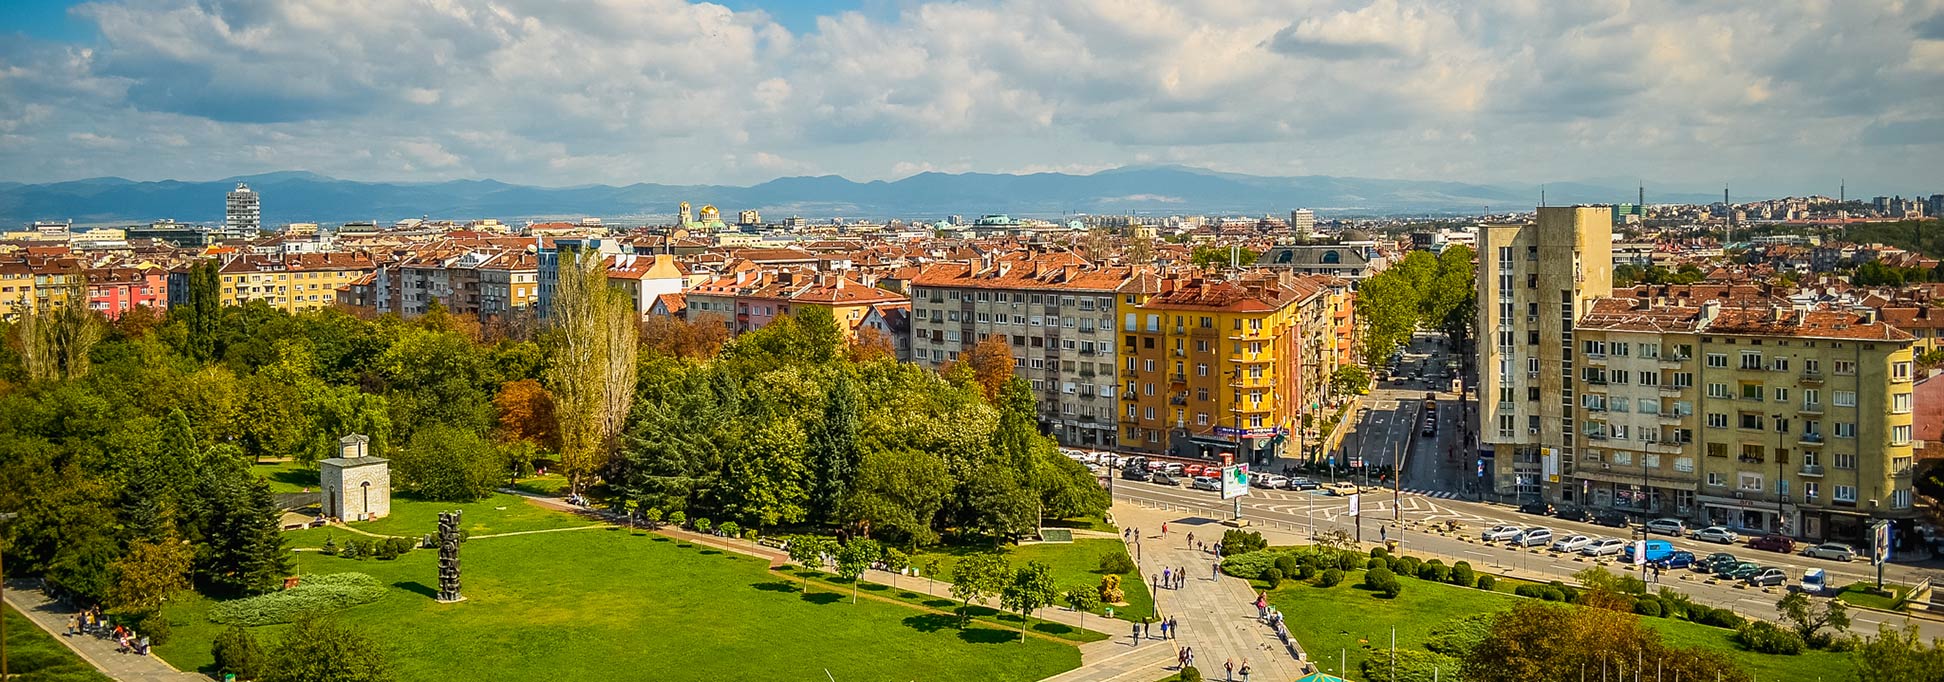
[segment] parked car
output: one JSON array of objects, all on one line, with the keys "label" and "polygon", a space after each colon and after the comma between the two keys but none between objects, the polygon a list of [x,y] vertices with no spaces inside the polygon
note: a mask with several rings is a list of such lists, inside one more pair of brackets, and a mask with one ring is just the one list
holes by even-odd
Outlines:
[{"label": "parked car", "polygon": [[1287,487],[1289,481],[1288,477],[1277,474],[1270,474],[1254,475],[1252,474],[1250,478],[1250,485],[1254,487],[1270,489],[1279,489]]},{"label": "parked car", "polygon": [[1591,518],[1591,514],[1583,508],[1577,507],[1563,507],[1556,510],[1555,517],[1565,521],[1586,522]]},{"label": "parked car", "polygon": [[1717,552],[1709,555],[1695,564],[1694,569],[1701,572],[1712,573],[1716,572],[1724,565],[1731,565],[1740,563],[1739,559],[1732,554]]},{"label": "parked car", "polygon": [[1156,484],[1166,486],[1180,486],[1180,480],[1174,476],[1170,475],[1164,471],[1160,472],[1152,472],[1150,481]]},{"label": "parked car", "polygon": [[1219,478],[1208,476],[1193,476],[1191,479],[1191,488],[1198,490],[1217,491],[1221,491],[1221,482]]},{"label": "parked car", "polygon": [[1354,484],[1347,482],[1335,482],[1323,487],[1331,493],[1338,496],[1348,496],[1359,492],[1358,487]]},{"label": "parked car", "polygon": [[1800,579],[1793,589],[1812,595],[1821,595],[1828,589],[1829,585],[1826,572],[1819,568],[1812,568],[1805,571]]},{"label": "parked car", "polygon": [[1795,541],[1787,536],[1778,534],[1766,534],[1759,537],[1750,539],[1747,546],[1753,549],[1758,549],[1784,553],[1790,553],[1794,551]]},{"label": "parked car", "polygon": [[1718,564],[1714,572],[1717,578],[1740,579],[1759,571],[1760,567],[1756,563],[1744,561],[1724,562]]},{"label": "parked car", "polygon": [[1619,554],[1627,548],[1627,542],[1619,538],[1601,538],[1588,543],[1581,551],[1582,555],[1594,557],[1614,555]]},{"label": "parked car", "polygon": [[1620,528],[1625,528],[1631,525],[1631,519],[1626,513],[1612,510],[1606,510],[1596,514],[1592,520],[1597,525]]},{"label": "parked car", "polygon": [[1481,534],[1481,539],[1485,541],[1494,541],[1511,540],[1521,535],[1522,529],[1516,526],[1508,525],[1498,525],[1484,530]]},{"label": "parked car", "polygon": [[1158,472],[1165,471],[1167,463],[1159,460],[1146,460],[1144,465],[1147,470],[1151,472]]},{"label": "parked car", "polygon": [[1529,514],[1545,516],[1551,516],[1554,512],[1554,508],[1551,504],[1541,501],[1535,501],[1522,504],[1518,509],[1519,512]]},{"label": "parked car", "polygon": [[1739,540],[1739,534],[1723,526],[1710,526],[1688,534],[1690,538],[1697,541],[1714,542],[1720,544],[1733,544]]},{"label": "parked car", "polygon": [[1768,567],[1759,570],[1743,579],[1751,586],[1780,586],[1787,582],[1787,577],[1783,570],[1778,568]]},{"label": "parked car", "polygon": [[1553,542],[1551,546],[1552,551],[1567,552],[1576,552],[1581,550],[1592,543],[1594,539],[1584,535],[1575,534],[1561,538]]},{"label": "parked car", "polygon": [[1191,477],[1200,476],[1207,474],[1208,467],[1201,464],[1187,464],[1183,469],[1183,474]]},{"label": "parked car", "polygon": [[1063,455],[1077,462],[1086,463],[1090,461],[1086,453],[1077,450],[1067,449],[1061,449]]},{"label": "parked car", "polygon": [[1685,533],[1685,524],[1681,519],[1667,518],[1661,518],[1648,521],[1645,525],[1645,530],[1650,533],[1679,536]]},{"label": "parked car", "polygon": [[1320,488],[1320,483],[1306,477],[1293,477],[1288,479],[1286,487],[1291,490],[1315,490]]},{"label": "parked car", "polygon": [[1684,551],[1676,551],[1659,560],[1652,562],[1662,570],[1670,570],[1680,568],[1687,568],[1694,565],[1696,558],[1692,552]]},{"label": "parked car", "polygon": [[1129,467],[1121,470],[1121,478],[1125,480],[1138,481],[1149,481],[1152,476],[1146,469],[1135,467]]},{"label": "parked car", "polygon": [[1172,476],[1181,476],[1185,475],[1185,468],[1183,464],[1174,462],[1168,462],[1163,465],[1166,473]]},{"label": "parked car", "polygon": [[1532,527],[1524,530],[1514,541],[1524,547],[1544,546],[1553,540],[1554,533],[1547,527]]},{"label": "parked car", "polygon": [[[1645,549],[1644,562],[1653,562],[1671,555],[1675,550],[1669,541],[1663,540],[1644,540]],[[1621,554],[1627,563],[1634,563],[1637,543],[1627,542]]]},{"label": "parked car", "polygon": [[1811,546],[1803,550],[1802,555],[1845,562],[1853,561],[1858,555],[1854,549],[1843,543],[1830,542]]}]

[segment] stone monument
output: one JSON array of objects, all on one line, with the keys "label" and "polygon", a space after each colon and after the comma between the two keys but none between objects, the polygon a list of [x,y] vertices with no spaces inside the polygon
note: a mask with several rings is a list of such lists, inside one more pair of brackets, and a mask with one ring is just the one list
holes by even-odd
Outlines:
[{"label": "stone monument", "polygon": [[322,516],[350,521],[360,521],[381,518],[389,514],[389,477],[388,460],[368,455],[369,438],[360,434],[350,434],[340,439],[340,456],[319,461]]},{"label": "stone monument", "polygon": [[443,604],[465,600],[460,593],[460,567],[459,556],[461,511],[439,513],[438,536],[438,557],[439,587],[436,599]]}]

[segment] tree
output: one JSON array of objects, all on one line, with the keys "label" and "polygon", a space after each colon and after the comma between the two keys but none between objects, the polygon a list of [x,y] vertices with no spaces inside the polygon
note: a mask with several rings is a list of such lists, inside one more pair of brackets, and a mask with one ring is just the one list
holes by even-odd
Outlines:
[{"label": "tree", "polygon": [[[1010,583],[1003,588],[1000,596],[1003,608],[1020,613],[1023,618],[1030,619],[1037,610],[1052,604],[1058,595],[1050,567],[1040,561],[1032,561],[1015,572]],[[1020,641],[1026,641],[1023,634]]]},{"label": "tree", "polygon": [[1373,368],[1387,359],[1393,350],[1408,341],[1418,322],[1419,305],[1416,291],[1402,273],[1392,269],[1365,280],[1357,292],[1357,316],[1362,329],[1365,364]]},{"label": "tree", "polygon": [[844,345],[844,332],[838,323],[831,308],[820,305],[797,306],[794,318],[797,327],[801,335],[806,361],[812,364],[826,364],[841,356]]},{"label": "tree", "polygon": [[378,644],[346,627],[312,619],[306,619],[295,623],[274,648],[262,682],[391,682],[395,677],[391,664]]},{"label": "tree", "polygon": [[808,445],[813,477],[809,505],[815,518],[827,522],[835,519],[839,506],[849,493],[862,458],[857,441],[859,428],[858,403],[851,381],[847,376],[840,374],[827,392],[822,417],[811,434]]},{"label": "tree", "polygon": [[1823,601],[1818,609],[1803,592],[1791,592],[1776,603],[1777,611],[1794,626],[1795,633],[1806,642],[1816,642],[1818,632],[1827,627],[1839,633],[1849,628],[1850,620],[1846,607],[1839,599]]},{"label": "tree", "polygon": [[507,469],[505,452],[499,444],[490,443],[471,429],[435,424],[418,430],[404,449],[393,454],[391,465],[400,488],[430,500],[461,502],[474,501],[489,496],[503,478]]},{"label": "tree", "polygon": [[862,538],[855,538],[841,546],[836,555],[838,574],[853,584],[853,605],[857,600],[857,590],[862,576],[870,567],[872,563],[877,561],[883,556],[883,547],[875,541]]},{"label": "tree", "polygon": [[301,450],[309,424],[304,407],[304,398],[298,387],[263,374],[257,374],[242,381],[244,396],[239,406],[238,427],[239,444],[253,460],[287,457]]},{"label": "tree", "polygon": [[530,443],[543,449],[551,450],[559,448],[558,423],[552,394],[539,382],[532,379],[521,379],[502,384],[492,402],[497,411],[499,432],[503,438]]},{"label": "tree", "polygon": [[897,587],[898,577],[902,575],[904,571],[910,567],[910,558],[908,554],[895,547],[884,547],[880,562],[885,570],[893,575],[893,588]]},{"label": "tree", "polygon": [[995,400],[1004,384],[1014,377],[1015,362],[1005,335],[994,334],[986,337],[971,348],[961,352],[956,361],[943,370],[949,372],[957,366],[969,367],[975,380],[988,401]]},{"label": "tree", "polygon": [[1716,651],[1665,646],[1657,632],[1642,625],[1636,615],[1608,610],[1526,601],[1494,616],[1488,633],[1462,655],[1461,678],[1467,682],[1512,682],[1577,679],[1583,668],[1598,670],[1601,665],[1631,667],[1637,659],[1663,664],[1668,679],[1748,681],[1750,676]]},{"label": "tree", "polygon": [[137,540],[131,543],[126,553],[112,564],[113,582],[109,588],[107,605],[112,609],[126,613],[152,613],[161,607],[162,602],[170,596],[190,587],[189,574],[192,566],[193,547],[171,537],[159,542]]},{"label": "tree", "polygon": [[1005,588],[1012,577],[1012,572],[1006,560],[996,554],[978,554],[965,557],[953,565],[951,595],[962,600],[960,614],[962,628],[970,618],[969,606],[972,601],[978,601],[983,605],[988,598],[996,595]]},{"label": "tree", "polygon": [[630,408],[636,386],[639,336],[633,303],[623,294],[608,285],[603,258],[598,254],[560,254],[560,276],[551,313],[559,339],[557,356],[550,372],[556,404],[561,463],[574,493],[584,492],[594,474],[605,465]]},{"label": "tree", "polygon": [[1260,254],[1252,249],[1237,247],[1227,247],[1210,244],[1195,247],[1191,254],[1191,262],[1198,267],[1209,270],[1228,268],[1232,263],[1239,263],[1243,268],[1253,265]]},{"label": "tree", "polygon": [[692,319],[684,320],[661,315],[649,315],[643,321],[640,333],[644,352],[679,358],[704,359],[713,357],[729,339],[729,328],[722,317],[710,314],[698,314]]},{"label": "tree", "polygon": [[1142,234],[1137,234],[1127,240],[1122,256],[1130,263],[1138,265],[1152,263],[1156,258],[1157,248],[1153,237]]},{"label": "tree", "polygon": [[896,359],[896,349],[893,339],[887,334],[875,328],[860,326],[855,337],[847,347],[847,356],[850,361],[856,363],[864,363],[882,359]]},{"label": "tree", "polygon": [[198,261],[191,267],[188,274],[188,305],[182,308],[188,330],[188,354],[194,359],[204,362],[219,359],[222,349],[219,345],[221,334],[221,324],[219,263],[213,259]]},{"label": "tree", "polygon": [[[798,535],[790,538],[786,545],[786,551],[790,560],[807,569],[821,569],[824,555],[829,553],[832,549],[828,540],[817,536],[805,535]],[[808,577],[807,572],[804,577],[803,591],[807,594],[807,581]]]},{"label": "tree", "polygon": [[1086,614],[1101,606],[1101,601],[1097,589],[1092,586],[1083,585],[1068,589],[1063,594],[1064,599],[1072,609],[1080,614],[1080,626],[1084,629],[1084,619]]},{"label": "tree", "polygon": [[280,511],[273,501],[267,482],[250,474],[239,462],[232,461],[211,464],[214,470],[208,490],[210,497],[209,540],[199,562],[198,572],[213,591],[224,594],[256,594],[272,590],[293,569],[294,559],[285,548],[279,525]]},{"label": "tree", "polygon": [[108,328],[102,315],[88,307],[86,290],[77,285],[57,288],[56,292],[65,294],[65,300],[52,301],[43,308],[28,306],[17,311],[18,318],[12,327],[14,344],[21,366],[30,381],[73,380],[86,375],[91,367],[91,350],[107,336]]},{"label": "tree", "polygon": [[1370,373],[1364,366],[1351,364],[1341,366],[1331,374],[1331,388],[1337,395],[1346,396],[1360,393],[1370,385]]},{"label": "tree", "polygon": [[1922,640],[1918,627],[1914,624],[1907,624],[1902,630],[1884,623],[1877,636],[1863,638],[1851,656],[1860,682],[1944,682],[1944,643],[1933,642],[1928,645]]},{"label": "tree", "polygon": [[266,657],[255,637],[239,625],[232,625],[212,642],[212,654],[216,672],[234,675],[239,680],[263,679],[267,662]]}]

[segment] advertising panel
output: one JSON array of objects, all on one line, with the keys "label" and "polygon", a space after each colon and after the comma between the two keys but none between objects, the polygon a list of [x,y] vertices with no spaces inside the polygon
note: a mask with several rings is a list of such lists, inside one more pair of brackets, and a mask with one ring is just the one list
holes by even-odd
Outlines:
[{"label": "advertising panel", "polygon": [[1222,467],[1221,472],[1221,498],[1225,500],[1237,498],[1249,494],[1249,471],[1247,463]]}]

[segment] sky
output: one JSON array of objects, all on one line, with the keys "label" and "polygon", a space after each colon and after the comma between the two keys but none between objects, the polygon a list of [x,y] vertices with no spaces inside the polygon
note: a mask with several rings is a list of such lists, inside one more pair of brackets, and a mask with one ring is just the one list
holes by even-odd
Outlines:
[{"label": "sky", "polygon": [[856,180],[897,179],[921,172],[1091,172],[1120,166],[1173,164],[1260,175],[1326,175],[1511,184],[1582,181],[1740,195],[1831,194],[1846,179],[1852,196],[1944,191],[1944,0],[1791,0],[1780,2],[1685,0],[1173,0],[837,0],[726,0],[722,4],[663,0],[104,0],[81,2],[0,1],[0,181],[43,182],[101,176],[196,180],[292,169],[372,182],[491,178],[525,184],[750,184],[782,176],[836,174]]}]

